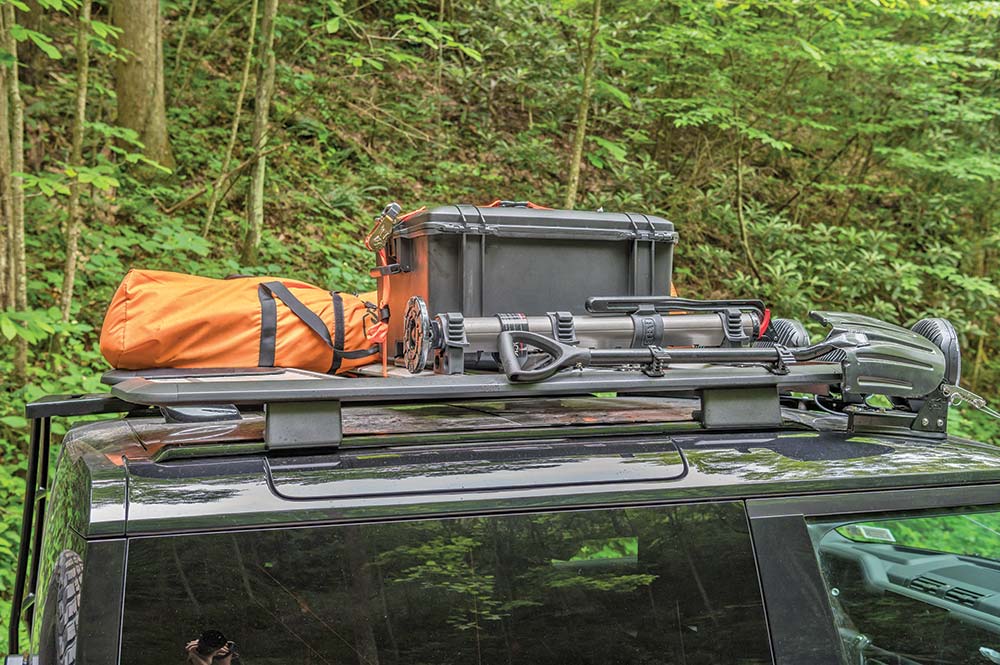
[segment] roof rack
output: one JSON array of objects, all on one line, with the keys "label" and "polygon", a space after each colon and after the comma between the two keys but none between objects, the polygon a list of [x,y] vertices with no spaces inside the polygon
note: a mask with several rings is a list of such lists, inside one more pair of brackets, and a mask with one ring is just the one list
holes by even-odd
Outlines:
[{"label": "roof rack", "polygon": [[696,369],[675,369],[655,378],[640,373],[609,370],[579,370],[562,374],[540,383],[513,383],[501,374],[445,375],[425,373],[408,378],[348,378],[290,369],[271,374],[160,377],[136,376],[116,382],[111,395],[125,404],[169,407],[227,404],[265,406],[265,443],[268,449],[278,449],[337,446],[342,440],[341,409],[344,404],[418,402],[509,397],[549,397],[611,392],[623,395],[698,391],[712,399],[738,391],[742,399],[773,402],[773,408],[726,419],[722,409],[705,416],[716,419],[705,425],[779,426],[778,390],[815,390],[841,381],[840,364],[794,365],[787,374],[775,374],[762,367],[708,367]]},{"label": "roof rack", "polygon": [[[481,399],[548,397],[604,393],[623,395],[654,395],[695,392],[701,399],[700,423],[707,428],[774,428],[781,425],[780,394],[795,392],[829,395],[832,388],[840,393],[839,405],[848,417],[848,430],[945,437],[948,405],[954,399],[983,400],[957,387],[957,338],[952,361],[939,346],[923,335],[864,316],[823,312],[811,316],[832,329],[823,343],[810,348],[789,349],[774,342],[767,353],[762,347],[676,350],[656,347],[592,353],[524,333],[517,339],[504,332],[505,374],[492,373],[451,375],[428,372],[347,378],[294,369],[170,369],[108,372],[103,381],[111,385],[111,394],[49,396],[26,406],[31,429],[21,540],[8,635],[11,654],[17,652],[19,619],[23,608],[30,627],[38,572],[38,555],[45,512],[52,417],[147,411],[151,407],[217,406],[221,405],[262,406],[265,414],[265,445],[268,450],[282,451],[339,446],[343,439],[342,405]],[[557,366],[542,371],[522,366],[514,341],[547,349]],[[867,407],[865,397],[874,394],[889,395],[897,409],[880,410]],[[598,368],[605,363],[622,365],[616,369]],[[817,357],[824,343],[831,349]],[[637,368],[634,360],[647,355]]]},{"label": "roof rack", "polygon": [[[824,341],[811,347],[661,349],[657,347],[619,351],[586,351],[524,332],[519,338],[555,356],[548,368],[525,370],[515,356],[512,333],[504,333],[501,354],[506,372],[452,375],[426,371],[411,375],[402,370],[391,376],[336,376],[298,369],[266,368],[240,369],[163,369],[109,372],[103,380],[111,385],[111,394],[49,397],[27,406],[28,418],[135,411],[142,408],[231,405],[261,405],[265,413],[265,446],[271,450],[338,446],[343,438],[342,405],[498,398],[550,397],[612,392],[623,395],[694,392],[702,397],[701,423],[706,427],[775,427],[780,425],[779,393],[795,392],[829,395],[831,386],[840,393],[852,428],[883,431],[914,431],[943,437],[949,397],[942,392],[948,370],[943,350],[922,335],[869,317],[820,311],[812,317],[832,328]],[[888,414],[866,408],[865,397],[874,394],[889,395],[900,409]],[[615,369],[600,368],[599,355],[612,359]],[[637,365],[630,358],[649,355],[654,362]]]}]

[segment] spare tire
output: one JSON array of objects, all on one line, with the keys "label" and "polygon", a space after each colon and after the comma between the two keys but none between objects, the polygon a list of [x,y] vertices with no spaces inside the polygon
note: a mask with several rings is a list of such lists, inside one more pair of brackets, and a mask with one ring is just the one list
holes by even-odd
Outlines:
[{"label": "spare tire", "polygon": [[929,340],[941,349],[945,357],[945,375],[944,379],[947,383],[958,386],[961,374],[961,354],[958,334],[951,322],[943,318],[925,318],[914,324],[911,330]]},{"label": "spare tire", "polygon": [[77,665],[77,643],[83,567],[83,561],[77,553],[70,550],[65,550],[59,555],[53,571],[53,578],[56,593],[55,602],[56,613],[54,630],[55,636],[55,665]]}]

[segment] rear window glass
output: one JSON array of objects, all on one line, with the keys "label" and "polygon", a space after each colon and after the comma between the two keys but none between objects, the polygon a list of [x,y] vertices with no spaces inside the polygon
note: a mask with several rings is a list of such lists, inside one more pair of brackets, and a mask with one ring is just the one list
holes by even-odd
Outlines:
[{"label": "rear window glass", "polygon": [[890,519],[860,519],[818,523],[811,525],[837,626],[843,639],[845,663],[864,663],[976,665],[1000,662],[1000,510],[915,515]]},{"label": "rear window glass", "polygon": [[771,663],[769,645],[744,508],[739,503],[419,521],[130,540],[122,651],[122,663],[183,663],[185,645],[205,634],[232,642],[244,663],[399,663],[593,663],[646,664]]}]

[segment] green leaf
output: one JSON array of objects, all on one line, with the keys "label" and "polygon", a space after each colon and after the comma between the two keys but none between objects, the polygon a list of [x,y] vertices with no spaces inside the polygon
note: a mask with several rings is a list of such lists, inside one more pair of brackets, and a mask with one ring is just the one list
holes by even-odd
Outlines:
[{"label": "green leaf", "polygon": [[482,54],[477,50],[465,44],[458,42],[452,42],[457,49],[464,54],[479,63],[483,62]]},{"label": "green leaf", "polygon": [[334,17],[327,21],[325,27],[327,34],[334,34],[339,31],[340,27],[340,17]]},{"label": "green leaf", "polygon": [[97,36],[103,39],[111,38],[114,39],[121,35],[122,29],[113,26],[96,20],[91,20],[90,24],[92,29]]},{"label": "green leaf", "polygon": [[402,23],[411,23],[418,29],[422,31],[434,39],[434,41],[444,41],[444,35],[433,25],[427,20],[417,15],[409,13],[395,15],[395,21]]},{"label": "green leaf", "polygon": [[25,417],[17,415],[0,417],[0,423],[13,428],[23,428],[27,426],[27,421]]},{"label": "green leaf", "polygon": [[632,108],[631,100],[628,94],[611,84],[605,81],[597,81],[596,86],[597,90],[617,99],[621,104],[627,108]]},{"label": "green leaf", "polygon": [[614,159],[618,161],[624,161],[627,155],[627,149],[620,144],[602,137],[592,136],[589,138],[606,151]]},{"label": "green leaf", "polygon": [[792,144],[774,137],[764,131],[751,127],[745,127],[740,130],[742,134],[749,138],[758,140],[762,143],[771,147],[779,151],[787,150],[791,148]]},{"label": "green leaf", "polygon": [[807,41],[797,36],[795,39],[806,53],[818,64],[824,69],[828,70],[831,69],[830,65],[826,62],[824,53]]},{"label": "green leaf", "polygon": [[52,45],[52,39],[44,34],[15,25],[11,31],[18,41],[30,40],[44,53],[51,59],[58,60],[62,58],[62,56],[58,49]]}]

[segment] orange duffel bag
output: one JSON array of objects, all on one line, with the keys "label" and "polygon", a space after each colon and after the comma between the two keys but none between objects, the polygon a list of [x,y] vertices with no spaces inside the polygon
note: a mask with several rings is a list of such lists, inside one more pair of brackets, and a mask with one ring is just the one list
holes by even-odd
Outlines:
[{"label": "orange duffel bag", "polygon": [[299,281],[266,277],[242,277],[220,280],[162,271],[130,270],[115,293],[101,330],[100,349],[110,364],[118,369],[238,367],[291,367],[331,373],[340,372],[379,360],[380,347],[368,339],[368,331],[376,321],[375,306],[353,295],[331,291]]}]

